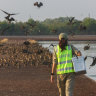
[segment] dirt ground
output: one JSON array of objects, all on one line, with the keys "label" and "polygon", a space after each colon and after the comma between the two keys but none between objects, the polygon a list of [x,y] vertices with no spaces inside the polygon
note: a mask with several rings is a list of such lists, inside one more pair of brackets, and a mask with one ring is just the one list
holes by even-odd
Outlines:
[{"label": "dirt ground", "polygon": [[[46,65],[41,65],[37,67],[35,66],[18,69],[16,68],[0,68],[0,96],[59,96],[58,90],[56,84],[56,77],[55,75],[55,80],[53,84],[50,83],[50,79],[51,67],[49,67]],[[90,79],[83,75],[79,75],[81,76],[76,76],[76,82],[74,91],[74,95],[72,96],[96,96],[96,82],[91,80],[92,79]]]},{"label": "dirt ground", "polygon": [[[39,66],[29,66],[24,68],[24,67],[19,69],[17,68],[6,67],[8,68],[4,67],[5,68],[1,67],[0,70],[0,96],[59,96],[59,95],[56,83],[56,74],[55,76],[55,80],[53,84],[50,83],[50,79],[51,67],[49,67],[46,65],[41,65]],[[96,96],[96,81],[94,81],[90,79],[83,75],[79,75],[81,76],[76,76],[75,88],[74,89],[74,95],[72,96]]]}]

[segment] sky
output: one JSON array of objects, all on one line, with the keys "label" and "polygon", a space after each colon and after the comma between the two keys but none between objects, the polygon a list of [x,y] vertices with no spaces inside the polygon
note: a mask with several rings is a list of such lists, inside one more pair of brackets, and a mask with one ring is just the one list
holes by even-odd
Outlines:
[{"label": "sky", "polygon": [[[52,19],[60,17],[73,17],[74,15],[75,19],[82,20],[86,17],[90,17],[96,19],[96,0],[4,0],[0,0],[0,9],[1,9],[9,13],[18,13],[18,15],[13,16],[16,20],[17,21],[24,21],[24,22],[28,20],[29,18],[33,18],[31,19],[42,21],[48,18]],[[40,8],[37,8],[34,4],[36,1],[38,2],[42,2],[43,4],[44,5]],[[4,17],[7,16],[7,15],[0,10],[0,21],[4,20]]]}]

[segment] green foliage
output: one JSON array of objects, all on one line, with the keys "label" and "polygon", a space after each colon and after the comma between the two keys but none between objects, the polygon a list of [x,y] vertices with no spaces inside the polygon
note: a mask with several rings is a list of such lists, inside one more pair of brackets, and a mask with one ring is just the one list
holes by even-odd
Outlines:
[{"label": "green foliage", "polygon": [[[9,24],[8,22],[4,21],[0,21],[0,35],[2,35],[1,33],[3,32],[3,36],[4,35],[14,36],[13,35],[19,36],[23,36],[27,34],[28,35],[57,35],[62,32],[64,32],[68,34],[71,34],[72,32],[78,35],[80,34],[81,36],[81,34],[84,35],[96,35],[96,20],[93,18],[85,17],[87,18],[85,18],[81,21],[74,19],[74,24],[68,24],[69,22],[69,18],[73,18],[71,17],[58,17],[60,18],[51,19],[47,19],[43,21],[42,22],[33,20],[32,18],[28,19],[28,21],[26,22],[18,22]],[[82,25],[82,26],[86,26],[86,30],[80,30],[80,26]],[[6,31],[5,29],[9,26],[9,27]]]}]

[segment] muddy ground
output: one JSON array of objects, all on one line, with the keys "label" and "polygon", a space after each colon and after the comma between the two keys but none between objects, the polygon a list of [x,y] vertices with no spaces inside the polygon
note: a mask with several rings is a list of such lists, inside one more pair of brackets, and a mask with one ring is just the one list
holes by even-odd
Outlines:
[{"label": "muddy ground", "polygon": [[[58,90],[56,84],[56,74],[55,76],[55,80],[53,84],[50,83],[50,79],[51,67],[50,67],[47,65],[41,65],[39,66],[31,66],[21,67],[20,69],[13,67],[0,67],[0,96],[59,96]],[[76,76],[75,88],[74,89],[74,95],[72,96],[96,96],[96,81],[94,81],[90,79],[83,75],[78,75],[80,76]]]},{"label": "muddy ground", "polygon": [[[50,79],[51,67],[49,67],[46,65],[41,65],[37,67],[36,66],[23,68],[19,69],[15,68],[0,68],[0,96],[59,96],[58,90],[56,84],[56,77],[55,75],[55,80],[53,84],[50,83]],[[76,76],[76,81],[75,85],[74,94],[73,96],[96,96],[96,82],[90,79],[83,75],[79,75],[81,76]]]}]

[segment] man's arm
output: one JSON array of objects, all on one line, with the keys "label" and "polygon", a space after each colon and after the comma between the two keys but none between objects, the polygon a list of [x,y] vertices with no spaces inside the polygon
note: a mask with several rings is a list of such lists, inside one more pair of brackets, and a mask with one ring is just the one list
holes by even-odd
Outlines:
[{"label": "man's arm", "polygon": [[51,82],[52,84],[54,77],[54,73],[55,75],[56,71],[57,59],[55,50],[54,49],[53,56],[53,61],[51,74]]},{"label": "man's arm", "polygon": [[72,49],[72,53],[74,57],[76,55],[77,56],[81,56],[82,55],[80,51],[81,50],[79,50],[75,47],[72,45],[71,44]]}]

